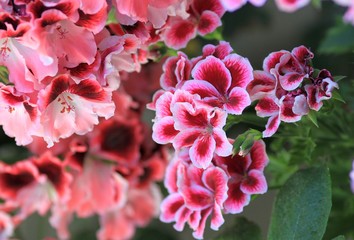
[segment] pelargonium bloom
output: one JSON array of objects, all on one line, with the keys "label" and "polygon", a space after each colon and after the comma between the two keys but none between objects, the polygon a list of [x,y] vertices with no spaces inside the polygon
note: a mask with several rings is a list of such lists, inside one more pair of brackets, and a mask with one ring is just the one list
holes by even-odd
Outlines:
[{"label": "pelargonium bloom", "polygon": [[310,3],[310,0],[275,0],[275,2],[277,6],[281,11],[288,12],[294,12],[299,9],[305,6]]},{"label": "pelargonium bloom", "polygon": [[115,106],[111,101],[111,94],[102,88],[97,81],[89,79],[83,80],[79,84],[75,84],[69,75],[59,75],[51,81],[51,84],[41,91],[39,95],[39,106],[42,113],[41,118],[41,123],[43,127],[43,137],[48,144],[48,146],[52,146],[54,142],[58,142],[60,138],[65,138],[70,136],[74,133],[82,135],[92,130],[94,125],[98,124],[98,117],[104,117],[107,119],[113,115]]},{"label": "pelargonium bloom", "polygon": [[240,8],[248,2],[249,2],[253,5],[258,7],[263,6],[266,1],[266,0],[231,0],[221,0],[221,1],[223,5],[227,11],[231,11],[231,12],[236,10]]},{"label": "pelargonium bloom", "polygon": [[177,222],[174,226],[177,231],[182,231],[187,222],[194,231],[193,236],[198,239],[202,239],[207,218],[211,215],[211,228],[217,231],[224,221],[222,214],[223,204],[227,196],[227,175],[220,167],[210,166],[205,170],[197,168],[192,165],[179,161],[178,156],[176,156],[172,167],[165,173],[176,177],[170,179],[169,184],[170,188],[173,184],[176,192],[172,192],[161,204],[161,214],[160,219],[165,222]]},{"label": "pelargonium bloom", "polygon": [[229,174],[228,187],[228,196],[224,204],[225,212],[235,214],[243,211],[243,207],[249,204],[251,195],[256,194],[264,194],[267,190],[267,183],[263,171],[269,161],[267,156],[264,142],[260,140],[255,142],[250,151],[247,155],[243,157],[239,155],[224,157],[215,156],[214,163],[224,169]]}]

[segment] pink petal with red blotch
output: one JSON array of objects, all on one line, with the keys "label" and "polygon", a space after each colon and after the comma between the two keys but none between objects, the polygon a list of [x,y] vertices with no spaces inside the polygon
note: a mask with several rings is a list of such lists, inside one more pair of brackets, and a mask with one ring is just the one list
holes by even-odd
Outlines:
[{"label": "pink petal with red blotch", "polygon": [[278,130],[281,120],[280,122],[280,117],[277,113],[277,115],[271,116],[268,120],[267,125],[266,123],[266,128],[262,133],[264,138],[269,137],[270,137]]},{"label": "pink petal with red blotch", "polygon": [[153,126],[153,133],[152,137],[154,141],[160,144],[164,144],[171,143],[179,132],[179,131],[175,129],[174,124],[175,122],[173,117],[172,116],[168,116],[163,118],[156,121],[155,122]]},{"label": "pink petal with red blotch", "polygon": [[171,25],[167,28],[163,34],[163,38],[166,45],[174,49],[178,49],[186,47],[188,42],[192,39],[195,38],[197,31],[196,27],[193,21],[188,20],[178,19],[171,23]]},{"label": "pink petal with red blotch", "polygon": [[158,119],[169,116],[172,116],[172,113],[170,109],[173,95],[171,92],[164,92],[156,101],[156,118]]},{"label": "pink petal with red blotch", "polygon": [[[174,73],[177,79],[177,83],[188,80],[190,79],[191,70],[192,68],[192,64],[191,62],[186,55],[182,54],[183,53],[178,53],[180,57],[181,58],[177,61],[176,66]],[[177,85],[176,86],[177,88]]]},{"label": "pink petal with red blotch", "polygon": [[232,152],[232,145],[229,141],[224,130],[220,128],[214,128],[213,131],[213,135],[212,135],[215,140],[216,143],[215,152],[218,156],[225,156],[223,157],[229,156]]},{"label": "pink petal with red blotch", "polygon": [[57,193],[64,202],[69,196],[70,198],[70,191],[69,186],[72,180],[72,176],[67,172],[66,173],[65,167],[62,161],[55,157],[49,151],[39,157],[33,160],[34,165],[38,168],[39,173],[46,175],[48,179],[53,185]]},{"label": "pink petal with red blotch", "polygon": [[[177,89],[174,94],[172,99],[171,106],[173,106],[177,103],[188,103],[193,106],[195,106],[195,102],[196,100],[200,100],[200,96],[195,94],[192,94],[188,91],[183,90],[179,89]],[[190,81],[185,81],[188,82]]]},{"label": "pink petal with red blotch", "polygon": [[216,145],[215,139],[210,135],[209,134],[205,134],[198,137],[198,138],[193,144],[189,151],[191,160],[192,162],[196,167],[205,169],[209,166],[212,160]]},{"label": "pink petal with red blotch", "polygon": [[[133,221],[122,211],[123,210],[122,208],[120,212],[116,211],[109,211],[105,213],[99,215],[99,223],[100,227],[96,235],[98,240],[117,239],[128,239],[132,238],[135,232],[135,225]],[[120,226],[119,228],[116,226]]]},{"label": "pink petal with red blotch", "polygon": [[266,192],[267,192],[267,182],[264,176],[263,172],[256,170],[253,170],[249,171],[246,178],[242,180],[240,187],[241,191],[247,194],[262,194]]},{"label": "pink petal with red blotch", "polygon": [[201,220],[201,212],[199,211],[194,211],[189,217],[188,221],[189,225],[192,229],[196,229],[198,227],[199,223]]},{"label": "pink petal with red blotch", "polygon": [[314,56],[314,55],[309,49],[302,45],[302,46],[297,47],[293,49],[291,53],[297,58],[300,63],[305,64],[305,65],[311,63],[309,62]]},{"label": "pink petal with red blotch", "polygon": [[[104,27],[106,23],[107,15],[108,17],[107,7],[107,3],[104,1],[100,1],[101,4],[92,4],[97,6],[98,7],[99,5],[99,9],[94,9],[95,12],[82,10],[84,11],[79,11],[79,19],[76,23],[76,25],[86,28],[86,29],[91,31],[95,34],[99,33]],[[88,2],[92,2],[94,1],[90,1]]]},{"label": "pink petal with red blotch", "polygon": [[166,169],[164,181],[164,185],[170,194],[174,193],[178,191],[177,181],[178,175],[177,177],[178,166],[180,165],[180,161],[178,157],[175,155],[174,157],[169,163]]},{"label": "pink petal with red blotch", "polygon": [[282,86],[284,90],[291,91],[299,87],[299,86],[307,75],[307,74],[292,72],[294,73],[288,73],[282,76],[279,76],[279,82],[281,86]]},{"label": "pink petal with red blotch", "polygon": [[192,146],[196,139],[201,135],[201,131],[198,129],[185,129],[177,134],[173,141],[173,147],[177,150],[182,149],[180,148],[188,147]]},{"label": "pink petal with red blotch", "polygon": [[199,239],[203,239],[204,232],[207,218],[209,217],[212,212],[213,209],[212,208],[208,208],[206,209],[201,211],[200,216],[201,214],[201,219],[197,228],[195,230],[194,228],[193,236],[194,238]]},{"label": "pink petal with red blotch", "polygon": [[226,10],[231,12],[236,10],[240,8],[247,3],[247,0],[221,0],[221,2],[225,8]]},{"label": "pink petal with red blotch", "polygon": [[282,11],[291,13],[294,12],[299,9],[309,4],[310,0],[275,0],[275,2],[278,8]]},{"label": "pink petal with red blotch", "polygon": [[[52,56],[50,51],[53,51],[56,57],[60,58],[61,63],[66,67],[70,68],[75,67],[81,63],[85,63],[90,64],[94,62],[97,50],[97,46],[94,39],[92,32],[82,27],[77,26],[72,22],[68,20],[62,20],[52,25],[49,25],[45,35],[40,38],[41,43],[40,48],[43,52],[49,52],[48,56]],[[46,11],[43,15],[48,12],[50,11]],[[52,17],[49,15],[45,17]]]},{"label": "pink petal with red blotch", "polygon": [[229,189],[227,193],[228,197],[224,203],[224,211],[227,213],[236,214],[242,212],[244,207],[248,205],[250,201],[250,195],[248,194],[243,193],[240,189],[240,183],[238,182],[229,182],[228,187],[229,185]]},{"label": "pink petal with red blotch", "polygon": [[13,199],[17,196],[19,191],[25,187],[37,181],[39,174],[38,170],[32,162],[28,161],[19,161],[12,165],[0,164],[0,190],[1,188],[0,194],[1,198],[6,199]]},{"label": "pink petal with red blotch", "polygon": [[176,223],[173,225],[174,229],[178,231],[182,231],[184,229],[185,223],[187,223],[191,214],[194,212],[188,208],[184,206],[183,206],[176,212],[176,215],[175,219]]},{"label": "pink petal with red blotch", "polygon": [[199,128],[204,129],[208,126],[208,122],[210,114],[209,110],[204,108],[199,108],[195,109],[190,103],[175,103],[172,107],[172,111],[175,122],[175,129],[178,130],[185,130],[191,128]]},{"label": "pink petal with red blotch", "polygon": [[107,4],[106,1],[102,0],[97,1],[89,0],[81,0],[80,8],[84,13],[89,14],[94,14],[101,10],[103,7],[104,6]]},{"label": "pink petal with red blotch", "polygon": [[221,26],[222,23],[220,17],[214,12],[210,11],[206,10],[208,11],[204,11],[200,17],[197,28],[198,32],[201,36],[204,36],[208,34],[214,32],[217,27]]},{"label": "pink petal with red blotch", "polygon": [[204,80],[210,82],[221,94],[225,94],[228,90],[231,84],[231,80],[232,80],[230,72],[225,66],[225,64],[219,59],[213,56],[208,56],[207,58],[198,62],[195,66],[192,71],[192,77],[197,80]]},{"label": "pink petal with red blotch", "polygon": [[18,95],[14,87],[12,86],[4,86],[0,83],[0,125],[2,125],[4,131],[9,137],[14,137],[17,145],[27,145],[33,141],[32,135],[37,135],[41,133],[40,129],[39,120],[39,112],[36,105],[30,103],[28,97],[24,95]]},{"label": "pink petal with red blotch", "polygon": [[309,107],[308,105],[306,96],[303,94],[296,96],[295,99],[294,104],[292,110],[296,115],[307,115],[309,112]]},{"label": "pink petal with red blotch", "polygon": [[219,0],[210,0],[206,1],[202,0],[194,0],[191,5],[193,10],[195,11],[200,15],[202,15],[203,12],[207,10],[214,12],[220,17],[225,13],[225,8],[224,8]]},{"label": "pink petal with red blotch", "polygon": [[263,98],[268,95],[273,95],[275,94],[276,86],[276,80],[273,75],[267,72],[257,70],[253,72],[253,75],[254,79],[249,83],[247,87],[247,91],[249,94],[252,101],[254,101]]},{"label": "pink petal with red blotch", "polygon": [[317,97],[317,90],[316,86],[315,86],[311,84],[308,84],[304,87],[307,94],[307,102],[309,106],[310,109],[317,111],[321,108],[323,104],[321,100],[320,102]]},{"label": "pink petal with red blotch", "polygon": [[116,9],[122,14],[126,15],[133,19],[138,21],[147,22],[148,6],[150,0],[115,0]]},{"label": "pink petal with red blotch", "polygon": [[160,78],[160,84],[163,89],[168,90],[176,88],[178,81],[176,74],[177,68],[177,63],[183,59],[187,59],[187,57],[184,53],[180,52],[179,51],[178,56],[172,56],[168,58],[167,59],[164,63],[162,69],[163,67],[163,73]]},{"label": "pink petal with red blotch", "polygon": [[228,70],[230,71],[232,79],[231,84],[229,89],[236,87],[246,88],[248,84],[252,81],[253,77],[253,69],[248,59],[234,53],[227,56],[223,59],[223,61]]},{"label": "pink petal with red blotch", "polygon": [[302,116],[300,115],[298,115],[293,112],[293,108],[295,100],[294,97],[290,96],[285,96],[279,101],[281,102],[280,107],[280,120],[286,122],[296,122],[300,120]]},{"label": "pink petal with red blotch", "polygon": [[151,102],[146,105],[147,109],[154,111],[156,111],[156,102],[160,97],[161,96],[167,91],[161,89],[157,91],[153,94],[152,101],[153,102]]},{"label": "pink petal with red blotch", "polygon": [[283,50],[280,51],[271,53],[264,59],[263,64],[263,70],[270,73],[270,70],[274,68],[275,68],[276,64],[278,64],[280,62],[280,58],[285,54],[290,52]]},{"label": "pink petal with red blotch", "polygon": [[280,109],[277,102],[278,102],[277,99],[269,97],[265,97],[265,98],[260,99],[255,108],[257,113],[257,116],[262,117],[267,117],[275,115],[278,115]]},{"label": "pink petal with red blotch", "polygon": [[[219,205],[215,204],[213,208],[213,210],[211,220],[211,229],[218,231],[221,226],[222,226],[225,221],[222,214],[222,210],[221,209],[222,205]],[[226,197],[227,195],[225,191]]]},{"label": "pink petal with red blotch", "polygon": [[249,95],[245,89],[238,87],[234,87],[230,92],[227,101],[224,105],[224,109],[225,109],[227,113],[238,115],[242,114],[243,110],[248,106],[251,104],[251,100],[249,96]]},{"label": "pink petal with red blotch", "polygon": [[266,148],[265,143],[261,140],[257,140],[259,141],[254,142],[249,154],[252,162],[248,169],[251,170],[255,169],[256,170],[263,171],[266,165],[268,164],[269,160],[266,152]]},{"label": "pink petal with red blotch", "polygon": [[208,57],[206,56],[212,55],[222,60],[232,52],[233,50],[229,43],[224,41],[220,41],[220,42],[217,46],[211,45],[213,44],[208,44],[203,47],[203,57]]},{"label": "pink petal with red blotch", "polygon": [[225,171],[218,167],[211,167],[206,169],[203,173],[202,177],[202,181],[204,184],[209,190],[213,192],[215,204],[222,206],[227,197],[228,185],[227,187],[228,178],[227,173],[226,175]]},{"label": "pink petal with red blotch", "polygon": [[195,186],[189,187],[185,187],[181,189],[181,194],[182,194],[185,201],[186,206],[190,209],[194,211],[197,211],[205,209],[210,207],[214,204],[213,201],[213,193],[209,190],[203,187],[196,185]]},{"label": "pink petal with red blotch", "polygon": [[186,81],[182,86],[181,89],[187,91],[192,94],[198,94],[201,98],[205,98],[214,97],[218,99],[222,99],[222,97],[223,97],[215,87],[209,82],[202,80],[188,80],[190,81]]},{"label": "pink petal with red blotch", "polygon": [[217,128],[222,128],[226,124],[227,114],[226,112],[220,109],[216,108],[215,108],[211,111],[210,116],[210,123],[212,127]]}]

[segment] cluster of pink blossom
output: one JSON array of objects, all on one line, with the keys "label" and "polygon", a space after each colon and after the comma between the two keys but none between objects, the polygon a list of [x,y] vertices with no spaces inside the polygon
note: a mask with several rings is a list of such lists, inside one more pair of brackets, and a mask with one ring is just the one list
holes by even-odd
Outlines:
[{"label": "cluster of pink blossom", "polygon": [[[157,217],[161,200],[161,193],[155,182],[163,179],[168,157],[167,148],[156,144],[152,141],[150,128],[141,121],[144,106],[148,100],[134,101],[123,88],[125,83],[122,87],[113,94],[114,103],[120,107],[110,119],[104,120],[89,133],[84,136],[74,135],[57,143],[49,151],[42,138],[35,138],[28,147],[37,157],[32,157],[19,161],[12,165],[1,163],[0,168],[0,197],[3,202],[0,207],[0,222],[2,227],[0,233],[5,239],[12,235],[14,228],[35,211],[42,216],[50,212],[50,223],[57,231],[58,239],[70,239],[70,234],[68,228],[74,216],[85,218],[95,215],[99,216],[100,228],[97,234],[97,239],[130,239],[134,234],[136,227],[142,227],[147,225],[153,217]],[[140,75],[141,81],[149,76]],[[144,198],[144,204],[140,203]]]},{"label": "cluster of pink blossom", "polygon": [[[294,12],[310,4],[312,2],[309,0],[275,0],[275,3],[279,10],[290,13]],[[234,11],[240,8],[248,2],[255,6],[259,7],[264,5],[266,1],[267,0],[248,0],[250,1],[244,0],[220,0],[222,4],[228,12],[229,11]],[[354,1],[352,0],[333,0],[333,2],[340,6],[346,7],[348,8],[343,18],[345,22],[354,25]]]},{"label": "cluster of pink blossom", "polygon": [[261,194],[267,191],[267,184],[263,174],[263,170],[268,161],[265,151],[265,146],[262,141],[256,142],[248,156],[232,156],[232,141],[228,139],[223,129],[228,114],[235,114],[240,115],[246,107],[250,105],[251,100],[245,88],[253,78],[253,70],[248,60],[235,53],[227,42],[221,42],[218,46],[206,45],[203,49],[203,55],[190,60],[182,53],[167,59],[163,67],[164,71],[160,80],[163,89],[156,93],[152,103],[148,106],[156,112],[153,128],[153,139],[160,144],[172,143],[176,153],[168,168],[165,179],[165,184],[170,194],[163,202],[161,208],[161,220],[165,222],[176,222],[175,227],[180,232],[187,221],[194,232],[194,237],[199,239],[203,237],[206,220],[211,214],[211,228],[217,230],[223,223],[222,210],[226,213],[240,213],[249,202],[251,194]]},{"label": "cluster of pink blossom", "polygon": [[310,62],[314,56],[310,50],[303,46],[295,47],[291,52],[283,50],[269,54],[265,59],[263,63],[263,71],[255,71],[253,81],[246,87],[249,93],[252,101],[258,100],[256,107],[257,115],[261,117],[269,117],[266,129],[263,133],[263,137],[271,137],[277,130],[281,121],[286,122],[296,122],[302,119],[301,117],[308,114],[310,110],[318,111],[323,105],[323,100],[331,99],[334,88],[338,88],[338,84],[334,81],[329,71],[324,69],[316,73]]}]

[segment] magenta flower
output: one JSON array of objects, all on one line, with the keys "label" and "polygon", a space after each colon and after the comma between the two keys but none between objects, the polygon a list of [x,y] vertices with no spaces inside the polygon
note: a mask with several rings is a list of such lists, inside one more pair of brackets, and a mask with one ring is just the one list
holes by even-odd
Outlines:
[{"label": "magenta flower", "polygon": [[41,118],[41,123],[43,126],[43,136],[48,145],[52,146],[54,142],[58,142],[60,138],[64,138],[68,137],[74,133],[82,135],[92,130],[93,126],[98,124],[98,117],[105,117],[106,119],[112,116],[114,112],[114,105],[111,101],[111,97],[109,93],[104,91],[100,85],[96,81],[88,79],[80,82],[79,84],[75,84],[68,75],[60,75],[52,80],[51,84],[40,92],[39,106],[42,113]]},{"label": "magenta flower", "polygon": [[214,153],[220,156],[226,156],[230,154],[232,149],[232,145],[228,141],[225,133],[222,129],[226,122],[226,113],[218,109],[211,109],[194,107],[188,103],[176,103],[172,108],[174,120],[174,126],[176,130],[180,131],[173,140],[173,145],[175,149],[180,149],[188,147],[191,160],[195,166],[206,169],[212,160]]},{"label": "magenta flower", "polygon": [[229,174],[227,198],[225,202],[224,201],[225,212],[235,214],[243,211],[243,207],[249,204],[251,194],[264,194],[267,190],[267,183],[263,171],[269,161],[265,149],[265,145],[263,141],[256,141],[248,154],[244,158],[238,155],[226,157],[215,156],[215,164],[223,168]]},{"label": "magenta flower", "polygon": [[196,64],[192,71],[192,78],[194,79],[184,82],[181,88],[193,94],[197,94],[202,98],[202,102],[207,104],[213,107],[217,107],[225,110],[227,113],[239,115],[251,103],[249,95],[245,89],[248,84],[252,79],[252,68],[248,60],[236,54],[231,54],[222,59],[222,60],[213,56],[208,56]]},{"label": "magenta flower", "polygon": [[[210,166],[205,170],[197,168],[192,165],[189,165],[182,162],[173,163],[173,167],[168,170],[166,174],[176,176],[175,178],[171,178],[169,185],[174,185],[177,192],[173,192],[161,203],[161,214],[160,219],[165,222],[177,222],[174,226],[177,231],[182,231],[187,222],[194,231],[193,236],[198,239],[202,239],[207,218],[211,215],[211,228],[217,231],[224,221],[221,211],[226,198],[227,186],[227,175],[222,169],[214,166]],[[179,161],[176,157],[174,161]]]},{"label": "magenta flower", "polygon": [[350,182],[351,190],[354,194],[354,160],[352,166],[352,171],[350,173]]}]

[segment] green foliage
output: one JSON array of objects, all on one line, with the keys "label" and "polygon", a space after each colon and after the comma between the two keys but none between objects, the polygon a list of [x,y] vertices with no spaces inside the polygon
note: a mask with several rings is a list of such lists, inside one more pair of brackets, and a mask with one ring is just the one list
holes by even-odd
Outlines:
[{"label": "green foliage", "polygon": [[8,79],[9,73],[7,67],[3,66],[0,66],[0,82],[7,84],[8,83]]},{"label": "green foliage", "polygon": [[261,230],[258,225],[248,220],[244,217],[238,217],[237,219],[236,217],[234,224],[223,232],[223,234],[215,239],[216,240],[260,240],[262,239],[261,234]]},{"label": "green foliage", "polygon": [[317,167],[299,171],[290,178],[281,189],[276,199],[271,220],[269,235],[268,236],[269,240],[287,239],[318,240],[322,239],[322,237],[325,231],[332,203],[331,202],[331,185],[329,171],[327,167]]},{"label": "green foliage", "polygon": [[233,155],[240,154],[238,155],[244,156],[248,154],[252,147],[255,141],[260,140],[262,137],[262,133],[259,131],[254,129],[250,129],[248,130],[242,134],[241,134],[236,138],[234,143],[233,146]]},{"label": "green foliage", "polygon": [[343,23],[341,19],[336,26],[332,28],[327,32],[326,36],[320,45],[319,50],[320,53],[329,54],[336,54],[353,53],[354,51],[354,29],[352,25]]},{"label": "green foliage", "polygon": [[341,236],[338,236],[332,239],[333,240],[345,240],[345,237],[343,235],[339,235]]}]

